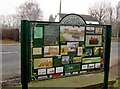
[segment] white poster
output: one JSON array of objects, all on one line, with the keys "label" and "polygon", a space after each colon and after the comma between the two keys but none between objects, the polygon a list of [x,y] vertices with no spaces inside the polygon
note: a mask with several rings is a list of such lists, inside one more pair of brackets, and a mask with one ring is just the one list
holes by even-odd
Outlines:
[{"label": "white poster", "polygon": [[88,67],[90,69],[94,69],[94,64],[89,64]]},{"label": "white poster", "polygon": [[63,67],[56,67],[56,73],[62,73],[63,71]]},{"label": "white poster", "polygon": [[87,69],[88,69],[88,65],[86,64],[84,65],[82,65],[82,70]]},{"label": "white poster", "polygon": [[46,75],[46,69],[38,69],[38,75]]},{"label": "white poster", "polygon": [[48,68],[47,70],[47,74],[54,74],[55,71],[54,68]]},{"label": "white poster", "polygon": [[95,63],[95,68],[100,68],[101,66],[101,64],[99,63]]}]

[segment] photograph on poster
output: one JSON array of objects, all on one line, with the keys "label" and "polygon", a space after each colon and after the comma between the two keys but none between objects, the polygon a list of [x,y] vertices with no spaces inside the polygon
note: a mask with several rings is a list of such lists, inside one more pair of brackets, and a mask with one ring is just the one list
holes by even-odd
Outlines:
[{"label": "photograph on poster", "polygon": [[61,45],[61,55],[67,55],[67,45]]},{"label": "photograph on poster", "polygon": [[83,55],[83,48],[82,47],[78,47],[77,52],[78,57],[79,56]]},{"label": "photograph on poster", "polygon": [[86,56],[92,56],[92,49],[85,49],[86,51]]},{"label": "photograph on poster", "polygon": [[54,74],[55,73],[55,69],[53,68],[47,68],[47,74]]},{"label": "photograph on poster", "polygon": [[38,69],[38,75],[46,75],[46,68],[44,69]]},{"label": "photograph on poster", "polygon": [[103,47],[95,47],[94,50],[94,54],[95,56],[100,55],[102,56],[103,54]]},{"label": "photograph on poster", "polygon": [[82,57],[73,57],[73,63],[81,62]]},{"label": "photograph on poster", "polygon": [[33,55],[37,55],[42,54],[42,48],[33,48]]},{"label": "photograph on poster", "polygon": [[67,48],[69,52],[76,51],[79,45],[79,42],[67,42]]},{"label": "photograph on poster", "polygon": [[95,33],[98,34],[102,34],[103,30],[103,28],[101,27],[96,27]]},{"label": "photograph on poster", "polygon": [[82,64],[82,70],[87,69],[88,69],[88,64],[84,64],[83,66]]},{"label": "photograph on poster", "polygon": [[88,71],[86,70],[82,70],[81,72],[80,70],[80,75],[82,73],[86,73]]},{"label": "photograph on poster", "polygon": [[78,72],[74,72],[71,74],[75,75],[79,73]]},{"label": "photograph on poster", "polygon": [[53,64],[54,67],[59,66],[61,66],[62,62],[62,61],[61,57],[54,57],[53,60],[54,61]]},{"label": "photograph on poster", "polygon": [[56,67],[56,73],[62,73],[63,71],[63,67]]},{"label": "photograph on poster", "polygon": [[80,71],[81,65],[80,63],[76,63],[74,64],[69,64],[65,65],[65,68],[64,69],[66,73],[72,72],[76,72]]},{"label": "photograph on poster", "polygon": [[85,29],[85,27],[81,27],[83,26],[80,27],[74,26],[75,27],[71,26],[61,26],[60,29],[60,41],[84,41]]},{"label": "photograph on poster", "polygon": [[45,68],[52,67],[53,65],[53,59],[51,58],[41,58],[37,59],[34,59],[34,69]]},{"label": "photograph on poster", "polygon": [[101,63],[95,63],[95,68],[101,68]]},{"label": "photograph on poster", "polygon": [[92,57],[90,58],[84,58],[82,59],[82,63],[93,63],[100,62],[101,57]]},{"label": "photograph on poster", "polygon": [[58,74],[54,74],[53,73],[52,78],[61,77],[64,75],[60,73],[56,73]]},{"label": "photograph on poster", "polygon": [[86,35],[86,46],[102,46],[102,35]]},{"label": "photograph on poster", "polygon": [[46,57],[50,56],[54,56],[59,55],[59,46],[44,46],[44,56]]},{"label": "photograph on poster", "polygon": [[49,77],[46,75],[42,76],[39,76],[38,79],[47,79]]},{"label": "photograph on poster", "polygon": [[88,67],[88,69],[94,69],[94,64],[89,64]]},{"label": "photograph on poster", "polygon": [[94,34],[95,28],[96,27],[86,27],[86,33],[89,34]]},{"label": "photograph on poster", "polygon": [[44,28],[44,45],[51,45],[49,46],[54,45],[58,45],[59,43],[59,26],[55,25],[45,25]]},{"label": "photograph on poster", "polygon": [[70,56],[62,56],[62,64],[69,64],[70,58]]},{"label": "photograph on poster", "polygon": [[34,38],[37,39],[42,39],[43,37],[43,27],[34,27]]},{"label": "photograph on poster", "polygon": [[65,73],[65,76],[70,76],[72,74],[70,73]]}]

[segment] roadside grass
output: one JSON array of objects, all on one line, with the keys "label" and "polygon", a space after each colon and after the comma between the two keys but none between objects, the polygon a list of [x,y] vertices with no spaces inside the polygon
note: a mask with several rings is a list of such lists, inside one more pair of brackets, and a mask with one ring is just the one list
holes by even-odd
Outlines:
[{"label": "roadside grass", "polygon": [[4,40],[0,40],[0,44],[10,44],[19,43],[13,40],[6,39]]},{"label": "roadside grass", "polygon": [[116,88],[120,89],[120,79],[117,79],[115,85],[114,83],[114,87],[118,87]]}]

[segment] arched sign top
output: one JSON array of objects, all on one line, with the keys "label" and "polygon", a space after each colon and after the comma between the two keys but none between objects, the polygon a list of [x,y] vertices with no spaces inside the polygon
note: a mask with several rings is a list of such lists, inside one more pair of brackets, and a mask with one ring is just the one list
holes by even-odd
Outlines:
[{"label": "arched sign top", "polygon": [[86,22],[85,21],[80,15],[76,14],[67,14],[67,15],[63,17],[60,21],[60,25],[86,25]]}]

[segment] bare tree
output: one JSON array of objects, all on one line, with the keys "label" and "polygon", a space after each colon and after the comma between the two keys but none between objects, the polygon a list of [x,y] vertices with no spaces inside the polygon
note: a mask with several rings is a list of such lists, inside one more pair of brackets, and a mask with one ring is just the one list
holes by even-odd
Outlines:
[{"label": "bare tree", "polygon": [[49,21],[52,22],[56,21],[55,20],[55,19],[52,14],[49,16]]},{"label": "bare tree", "polygon": [[20,20],[16,14],[12,14],[12,15],[1,16],[0,21],[1,27],[0,25],[1,29],[19,29],[20,24]]},{"label": "bare tree", "polygon": [[25,3],[19,6],[17,10],[18,14],[19,17],[20,15],[21,20],[42,20],[43,19],[43,15],[41,14],[43,14],[40,8],[39,9],[39,4],[35,2],[25,2]]},{"label": "bare tree", "polygon": [[93,5],[95,6],[90,7],[89,10],[89,14],[92,15],[92,16],[97,18],[99,22],[105,23],[106,21],[107,18],[108,20],[108,13],[110,17],[109,19],[111,19],[112,18],[113,10],[111,6],[110,7],[110,3],[102,2],[98,2]]},{"label": "bare tree", "polygon": [[95,4],[95,5],[89,8],[89,12],[91,16],[92,14],[92,16],[97,18],[99,22],[103,23],[104,24],[108,24],[112,25],[112,36],[116,35],[117,31],[117,24],[116,26],[117,20],[116,21],[117,17],[116,9],[110,5],[112,4],[108,2],[98,2],[96,3]]}]

